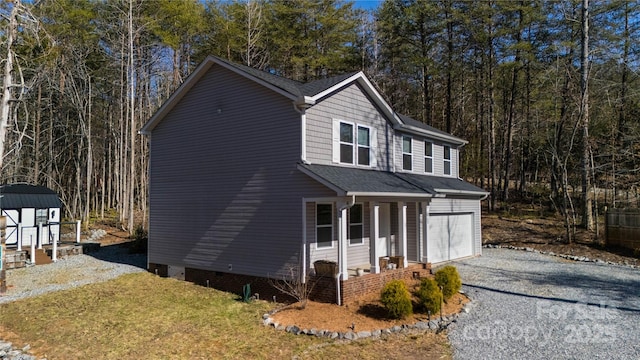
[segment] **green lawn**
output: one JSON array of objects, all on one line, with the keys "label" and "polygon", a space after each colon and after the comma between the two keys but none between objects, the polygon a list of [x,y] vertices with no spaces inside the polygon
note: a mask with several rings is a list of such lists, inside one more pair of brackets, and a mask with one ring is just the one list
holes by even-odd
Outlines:
[{"label": "green lawn", "polygon": [[63,359],[328,359],[451,358],[446,336],[432,334],[396,335],[381,339],[368,339],[352,342],[336,341],[306,336],[296,336],[261,325],[262,314],[270,310],[273,305],[262,301],[247,304],[239,301],[235,295],[171,279],[161,278],[148,273],[140,273],[123,276],[114,280],[0,305],[0,337],[20,345],[30,344],[33,352],[50,360]]}]

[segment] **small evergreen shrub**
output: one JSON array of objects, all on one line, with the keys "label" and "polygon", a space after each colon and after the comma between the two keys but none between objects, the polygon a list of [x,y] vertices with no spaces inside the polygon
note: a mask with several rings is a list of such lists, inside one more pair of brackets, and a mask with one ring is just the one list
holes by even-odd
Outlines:
[{"label": "small evergreen shrub", "polygon": [[435,273],[435,280],[438,286],[442,287],[442,291],[445,301],[449,299],[456,293],[460,290],[462,285],[461,280],[456,268],[453,266],[449,265],[442,268]]},{"label": "small evergreen shrub", "polygon": [[438,285],[435,280],[428,278],[422,278],[420,286],[418,290],[417,289],[416,296],[418,297],[420,306],[424,309],[425,312],[430,312],[431,314],[435,314],[439,312],[441,308],[442,300],[442,293]]},{"label": "small evergreen shrub", "polygon": [[142,254],[147,253],[148,245],[148,234],[146,230],[139,224],[135,229],[133,233],[130,237],[133,241],[129,243],[129,253],[134,254]]},{"label": "small evergreen shrub", "polygon": [[407,288],[406,284],[400,280],[393,280],[386,284],[381,293],[381,302],[387,310],[390,316],[390,317],[400,319],[405,318],[413,313],[411,298],[411,295]]}]

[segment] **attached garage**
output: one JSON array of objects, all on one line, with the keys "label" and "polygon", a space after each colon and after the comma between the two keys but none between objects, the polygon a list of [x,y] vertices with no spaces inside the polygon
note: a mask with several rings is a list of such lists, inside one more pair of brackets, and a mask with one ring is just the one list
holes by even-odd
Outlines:
[{"label": "attached garage", "polygon": [[428,218],[427,245],[427,260],[432,263],[437,263],[461,258],[474,255],[474,213],[451,213],[449,214],[429,214]]}]

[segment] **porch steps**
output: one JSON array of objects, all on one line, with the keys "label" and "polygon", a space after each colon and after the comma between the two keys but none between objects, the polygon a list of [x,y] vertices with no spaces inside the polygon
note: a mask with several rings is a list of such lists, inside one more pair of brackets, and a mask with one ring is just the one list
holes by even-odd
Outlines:
[{"label": "porch steps", "polygon": [[45,250],[46,249],[36,249],[35,252],[35,264],[39,265],[48,264],[52,263],[53,262],[51,257],[49,256]]}]

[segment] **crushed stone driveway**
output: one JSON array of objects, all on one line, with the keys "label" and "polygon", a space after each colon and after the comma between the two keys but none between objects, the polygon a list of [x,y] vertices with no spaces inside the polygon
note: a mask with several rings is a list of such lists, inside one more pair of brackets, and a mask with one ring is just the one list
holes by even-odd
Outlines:
[{"label": "crushed stone driveway", "polygon": [[594,262],[575,262],[558,257],[531,252],[503,249],[484,249],[481,257],[454,262],[463,280],[463,289],[472,299],[469,313],[463,314],[449,329],[449,338],[454,351],[454,359],[640,359],[640,269]]}]

